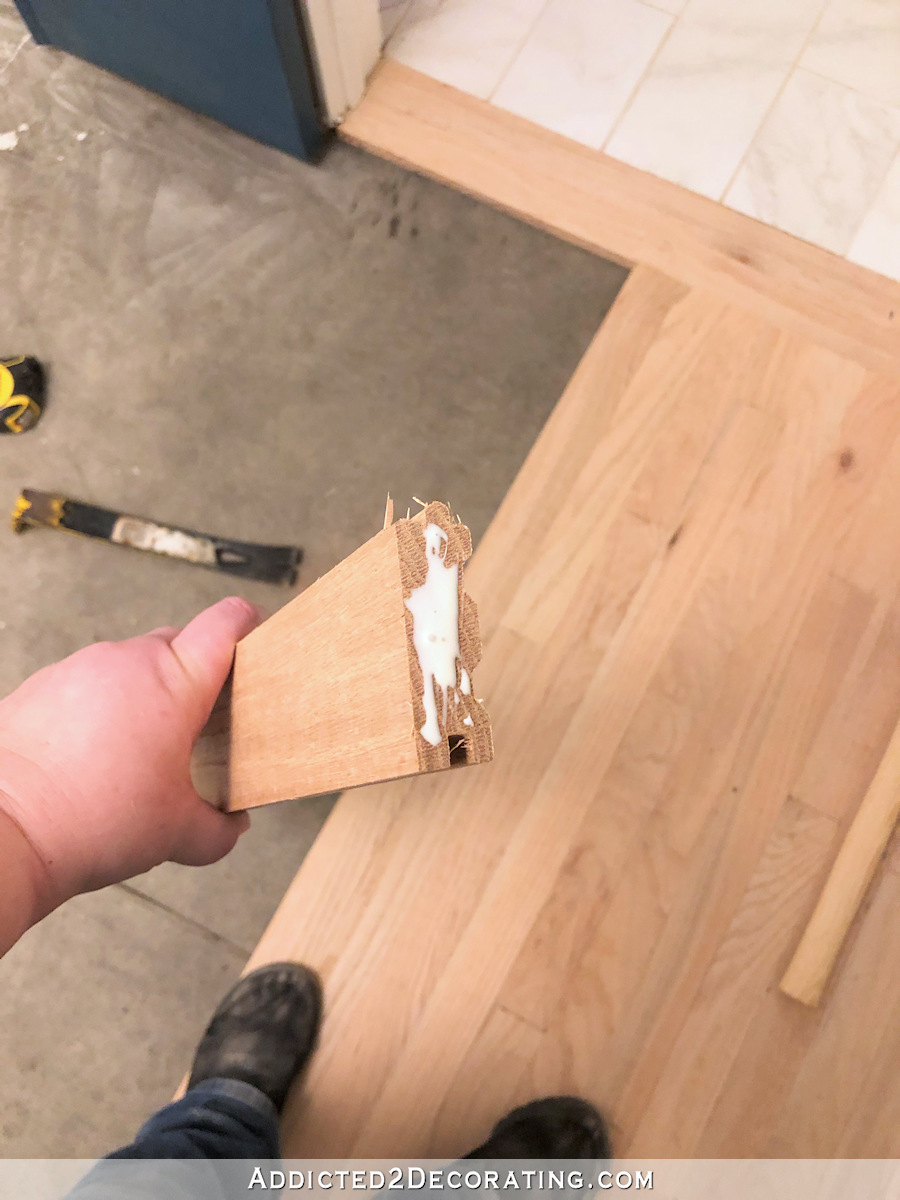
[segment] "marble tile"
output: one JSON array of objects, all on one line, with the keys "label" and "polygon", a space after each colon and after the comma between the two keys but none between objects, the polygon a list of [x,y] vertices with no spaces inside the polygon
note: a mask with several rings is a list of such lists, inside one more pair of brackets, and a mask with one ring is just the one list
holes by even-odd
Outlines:
[{"label": "marble tile", "polygon": [[677,16],[684,10],[687,0],[639,0],[648,6]]},{"label": "marble tile", "polygon": [[900,107],[900,4],[895,0],[831,0],[798,64],[857,90],[875,99]]},{"label": "marble tile", "polygon": [[846,253],[854,234],[871,205],[900,144],[900,109],[885,106],[837,83],[799,69],[793,75],[761,129],[724,201],[731,207],[837,253]]},{"label": "marble tile", "polygon": [[544,5],[545,0],[413,0],[401,24],[385,50],[388,56],[432,77],[483,99],[491,95],[525,39]]},{"label": "marble tile", "polygon": [[550,129],[595,148],[600,148],[671,24],[672,17],[635,0],[550,0],[492,98],[494,103]]},{"label": "marble tile", "polygon": [[873,203],[852,240],[848,255],[851,260],[900,281],[900,155],[894,161]]},{"label": "marble tile", "polygon": [[820,13],[823,0],[758,0],[740,5],[731,0],[690,0],[657,55],[605,148],[610,155],[705,195],[720,199]]}]

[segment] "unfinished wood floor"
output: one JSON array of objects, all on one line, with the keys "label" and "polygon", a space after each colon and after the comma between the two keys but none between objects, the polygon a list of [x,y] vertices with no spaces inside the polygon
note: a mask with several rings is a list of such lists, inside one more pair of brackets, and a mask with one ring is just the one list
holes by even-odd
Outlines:
[{"label": "unfinished wood floor", "polygon": [[895,1156],[900,1150],[899,854],[882,868],[819,1011],[805,1009],[777,992],[779,978],[900,711],[900,384],[715,297],[638,266],[630,277],[473,559],[466,586],[479,605],[486,651],[475,682],[493,718],[497,758],[490,766],[345,794],[339,802],[251,961],[298,957],[323,973],[327,999],[322,1044],[283,1124],[286,1155],[455,1155],[477,1143],[506,1109],[535,1095],[573,1091],[599,1103],[611,1118],[619,1156]]}]

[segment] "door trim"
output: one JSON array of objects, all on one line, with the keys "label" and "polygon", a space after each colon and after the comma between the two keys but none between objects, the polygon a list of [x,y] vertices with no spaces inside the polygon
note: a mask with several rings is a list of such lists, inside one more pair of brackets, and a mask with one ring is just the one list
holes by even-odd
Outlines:
[{"label": "door trim", "polygon": [[305,19],[316,64],[323,118],[331,125],[339,125],[344,116],[362,97],[368,77],[380,57],[381,49],[381,27],[378,0],[301,0],[301,8]]}]

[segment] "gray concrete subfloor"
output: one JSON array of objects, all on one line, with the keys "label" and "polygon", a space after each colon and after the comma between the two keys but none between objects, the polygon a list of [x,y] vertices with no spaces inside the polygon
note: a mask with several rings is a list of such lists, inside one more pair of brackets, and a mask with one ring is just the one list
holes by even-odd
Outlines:
[{"label": "gray concrete subfloor", "polygon": [[[337,143],[318,167],[301,164],[65,55],[33,45],[9,0],[0,0],[0,133],[21,128],[15,149],[0,152],[0,353],[37,353],[52,370],[51,402],[40,426],[23,438],[0,438],[0,503],[11,509],[20,485],[30,485],[236,537],[304,544],[303,586],[377,530],[388,489],[403,509],[414,495],[449,499],[479,538],[624,279],[624,271],[449,190]],[[260,810],[234,855],[203,871],[166,865],[131,883],[75,900],[33,931],[0,964],[0,1154],[7,1156],[96,1156],[129,1139],[142,1119],[171,1096],[212,1006],[238,973],[331,807],[323,799]],[[31,671],[95,639],[125,637],[156,625],[184,622],[203,606],[236,590],[274,609],[290,595],[270,585],[237,585],[212,572],[43,530],[18,537],[0,529],[0,686],[9,691]]]}]

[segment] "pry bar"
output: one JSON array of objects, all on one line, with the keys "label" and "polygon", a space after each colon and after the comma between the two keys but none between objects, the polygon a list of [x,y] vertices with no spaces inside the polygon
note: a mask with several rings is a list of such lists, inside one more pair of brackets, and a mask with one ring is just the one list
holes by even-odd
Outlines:
[{"label": "pry bar", "polygon": [[22,532],[31,527],[50,527],[175,558],[244,578],[290,585],[296,581],[297,569],[303,555],[302,548],[241,542],[175,526],[167,526],[55,494],[27,488],[21,493],[12,516],[12,527],[15,532]]}]

